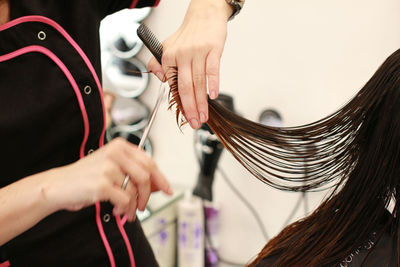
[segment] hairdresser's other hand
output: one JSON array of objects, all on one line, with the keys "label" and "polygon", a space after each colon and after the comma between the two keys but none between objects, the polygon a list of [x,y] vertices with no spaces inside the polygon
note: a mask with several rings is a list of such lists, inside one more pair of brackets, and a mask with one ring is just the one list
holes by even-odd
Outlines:
[{"label": "hairdresser's other hand", "polygon": [[[55,201],[58,210],[63,209],[74,211],[93,204],[98,201],[110,201],[114,206],[113,212],[115,215],[126,214],[129,221],[134,221],[137,209],[144,210],[151,192],[161,190],[168,194],[172,194],[169,184],[152,159],[147,156],[145,152],[136,146],[121,138],[117,138],[102,148],[74,163],[57,169],[59,179],[53,179],[47,182],[48,186],[44,188],[46,196],[49,200]],[[121,188],[127,173],[130,177],[130,180],[125,190]]]},{"label": "hairdresser's other hand", "polygon": [[233,11],[231,6],[227,4],[225,0],[192,0],[190,4],[182,24],[177,31],[163,42],[163,47],[162,68],[153,57],[149,64],[149,69],[153,72],[162,80],[165,75],[168,79],[170,76],[170,67],[176,66],[178,70],[178,88],[184,111],[184,115],[190,124],[192,128],[197,129],[200,125],[208,120],[207,85],[207,79],[210,98],[214,99],[218,96],[219,88],[219,74],[220,62],[226,38],[227,30],[227,22]]}]

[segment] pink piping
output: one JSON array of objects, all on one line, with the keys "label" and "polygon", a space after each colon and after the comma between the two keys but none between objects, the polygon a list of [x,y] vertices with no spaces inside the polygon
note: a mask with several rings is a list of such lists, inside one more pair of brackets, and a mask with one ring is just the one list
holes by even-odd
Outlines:
[{"label": "pink piping", "polygon": [[135,8],[138,2],[138,0],[133,0],[129,8],[131,9]]},{"label": "pink piping", "polygon": [[[82,58],[92,74],[94,78],[100,95],[102,107],[103,115],[103,127],[99,142],[99,147],[102,147],[104,144],[104,136],[105,132],[106,120],[103,93],[101,89],[101,84],[92,64],[86,55],[80,47],[66,31],[55,21],[45,17],[41,16],[26,16],[24,17],[18,18],[0,26],[0,31],[2,31],[18,24],[26,22],[34,22],[32,21],[41,22],[47,24],[53,27],[60,32],[75,49],[79,54]],[[115,261],[112,253],[111,248],[105,235],[102,225],[100,217],[100,204],[96,202],[96,222],[102,239],[108,255],[110,260],[111,266],[114,267],[115,265]],[[132,249],[130,245],[129,239],[123,227],[124,223],[122,225],[120,220],[117,220],[117,224],[126,245],[130,259],[132,267],[135,266]],[[84,155],[84,144],[86,144],[88,133],[87,131],[87,137],[86,135],[83,143],[82,144],[80,153],[82,158]],[[133,0],[131,6],[135,7],[138,1],[139,0]],[[83,100],[78,89],[80,98],[83,105]],[[88,122],[86,110],[85,113],[88,127]],[[66,70],[73,78],[64,64],[63,64]],[[84,104],[83,109],[85,110]],[[61,65],[63,63],[60,61]]]},{"label": "pink piping", "polygon": [[[136,7],[138,3],[139,0],[133,0],[129,8],[132,9]],[[153,7],[157,7],[160,2],[160,0],[156,0],[153,6]]]},{"label": "pink piping", "polygon": [[111,267],[115,267],[116,266],[114,257],[110,246],[104,231],[100,217],[100,203],[98,202],[95,203],[96,211],[96,221],[100,235],[103,241],[103,243],[105,247],[110,261]]},{"label": "pink piping", "polygon": [[156,0],[156,1],[153,6],[153,7],[157,7],[160,2],[160,0]]},{"label": "pink piping", "polygon": [[32,45],[1,56],[0,57],[0,62],[6,61],[18,56],[31,52],[39,52],[44,54],[53,60],[57,65],[64,73],[73,88],[77,98],[82,115],[84,124],[84,137],[80,149],[80,156],[83,157],[84,155],[84,150],[86,142],[88,138],[89,132],[89,126],[88,117],[85,108],[82,96],[80,92],[77,84],[73,77],[67,68],[62,62],[56,55],[46,48],[40,46]]},{"label": "pink piping", "polygon": [[105,112],[103,94],[101,88],[101,84],[92,64],[86,55],[80,47],[66,31],[55,21],[45,17],[41,16],[25,16],[13,20],[7,23],[0,26],[0,31],[7,29],[21,23],[28,22],[41,22],[47,24],[51,26],[61,33],[80,55],[89,69],[91,73],[94,78],[99,91],[102,104],[103,118],[103,127],[101,136],[99,142],[100,147],[104,145],[105,124],[106,126],[105,117]]},{"label": "pink piping", "polygon": [[127,220],[127,217],[128,216],[124,215],[121,221],[122,225],[126,225],[125,224]]},{"label": "pink piping", "polygon": [[[89,126],[88,117],[86,111],[81,93],[80,93],[78,85],[66,66],[63,63],[56,55],[46,48],[40,46],[32,45],[33,46],[28,46],[10,53],[0,56],[0,62],[6,61],[18,56],[28,53],[33,52],[38,52],[44,54],[54,61],[59,68],[61,69],[73,88],[78,101],[79,106],[81,111],[84,124],[84,137],[81,144],[80,151],[80,155],[81,159],[85,155],[84,150],[86,142],[88,138],[89,132]],[[2,263],[1,262],[0,267],[6,267],[10,266],[10,262],[9,261]]]},{"label": "pink piping", "polygon": [[128,249],[128,251],[131,267],[135,267],[135,262],[133,252],[131,245],[129,241],[129,239],[126,233],[122,223],[121,224],[121,220],[120,216],[119,216],[114,217],[116,218],[117,225],[123,237],[125,244]]}]

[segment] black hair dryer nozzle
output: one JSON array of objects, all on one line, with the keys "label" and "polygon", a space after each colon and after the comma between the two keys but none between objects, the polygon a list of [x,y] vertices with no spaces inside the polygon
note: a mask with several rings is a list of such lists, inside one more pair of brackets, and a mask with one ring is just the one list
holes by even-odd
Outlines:
[{"label": "black hair dryer nozzle", "polygon": [[[195,140],[196,150],[200,156],[199,157],[200,170],[198,176],[197,183],[193,191],[193,194],[207,200],[212,201],[212,186],[214,178],[215,171],[217,167],[219,159],[221,155],[223,150],[223,146],[216,136],[207,124],[203,124],[195,133]],[[220,94],[217,100],[221,104],[233,111],[233,98],[230,96],[224,94]]]}]

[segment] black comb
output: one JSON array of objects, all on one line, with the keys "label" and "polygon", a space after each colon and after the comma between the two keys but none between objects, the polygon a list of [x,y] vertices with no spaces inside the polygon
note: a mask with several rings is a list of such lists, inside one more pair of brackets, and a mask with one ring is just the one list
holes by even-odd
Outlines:
[{"label": "black comb", "polygon": [[161,64],[161,60],[163,51],[163,47],[161,43],[155,36],[151,30],[144,24],[142,24],[137,28],[137,33],[138,37],[142,40],[144,44],[150,51],[160,64]]}]

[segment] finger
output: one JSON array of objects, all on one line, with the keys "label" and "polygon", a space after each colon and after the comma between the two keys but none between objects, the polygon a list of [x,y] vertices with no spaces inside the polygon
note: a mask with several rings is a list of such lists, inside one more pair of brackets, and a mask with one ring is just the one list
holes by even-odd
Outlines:
[{"label": "finger", "polygon": [[132,222],[133,221],[134,221],[136,217],[137,203],[137,190],[135,186],[134,186],[132,182],[129,182],[129,183],[126,189],[127,192],[130,196],[129,208],[127,213],[126,213],[128,221]]},{"label": "finger", "polygon": [[[130,175],[133,180],[137,177],[144,177],[151,180],[150,182],[151,188],[149,191],[156,191],[161,190],[167,194],[172,195],[173,193],[170,186],[168,181],[159,169],[155,163],[144,151],[140,149],[135,145],[129,142],[122,138],[117,138],[112,141],[114,150],[118,155],[114,157],[115,162],[122,170],[122,172]],[[123,177],[119,178],[121,186],[125,177],[124,174]],[[143,199],[147,204],[148,197]],[[139,195],[141,196],[140,200],[142,201],[143,197],[140,193]],[[141,207],[138,202],[138,207],[141,208]],[[142,186],[138,189],[141,190]]]},{"label": "finger", "polygon": [[169,185],[165,186],[164,180],[163,182],[160,178],[160,176],[164,177],[164,176],[161,172],[159,173],[154,173],[150,176],[151,186],[151,192],[155,192],[160,191],[160,190],[169,195],[173,195],[173,191],[167,180],[164,178],[167,184]]},{"label": "finger", "polygon": [[101,166],[102,177],[103,179],[99,181],[98,186],[99,184],[100,188],[101,191],[103,186],[111,185],[114,185],[121,186],[124,180],[126,175],[124,173],[121,169],[120,164],[114,160],[115,154],[117,153],[113,153],[109,152],[108,158],[109,159],[104,161],[104,162]]},{"label": "finger", "polygon": [[[137,157],[132,156],[125,151],[132,150],[138,150],[136,146],[125,140],[121,138],[119,138],[114,141],[113,139],[112,151],[110,153],[112,158],[115,163],[119,168],[121,173],[126,174],[130,176],[130,180],[137,186],[138,194],[138,202],[137,204],[139,209],[143,210],[148,200],[151,191],[150,184],[150,174],[147,170],[137,163]],[[124,177],[118,179],[116,183],[121,188],[124,178],[125,180],[126,175],[121,175]]]},{"label": "finger", "polygon": [[183,61],[178,63],[178,88],[179,94],[182,104],[184,110],[184,114],[190,125],[194,129],[198,129],[200,126],[198,114],[197,107],[195,99],[192,76],[192,72],[191,68],[192,66],[191,62]]},{"label": "finger", "polygon": [[170,185],[164,174],[160,170],[154,161],[147,155],[145,151],[138,149],[135,145],[131,144],[127,148],[125,152],[129,158],[130,158],[138,164],[149,173],[151,174],[150,178],[151,186],[151,190],[152,192],[160,190],[169,195],[173,193]]},{"label": "finger", "polygon": [[194,88],[196,103],[199,115],[200,121],[201,123],[205,123],[208,119],[208,114],[207,95],[206,78],[205,57],[201,56],[196,56],[193,61],[192,66],[192,72]]},{"label": "finger", "polygon": [[105,201],[109,201],[115,206],[114,213],[119,215],[124,213],[128,211],[130,199],[130,196],[125,192],[120,189],[120,188],[113,186],[110,183],[110,186],[105,187],[103,191],[104,198],[102,199]]},{"label": "finger", "polygon": [[122,165],[125,170],[130,176],[130,180],[137,188],[137,192],[138,196],[137,201],[137,206],[139,210],[144,210],[150,196],[151,190],[150,177],[150,173],[146,170],[143,167],[133,160],[124,157]]},{"label": "finger", "polygon": [[152,57],[149,62],[148,65],[148,70],[155,74],[160,81],[164,82],[166,81],[166,77],[165,76],[164,71],[161,65],[155,58],[156,57]]},{"label": "finger", "polygon": [[208,87],[210,98],[213,99],[217,98],[219,93],[219,82],[220,60],[222,53],[223,52],[217,49],[214,49],[208,54],[206,64],[206,72],[208,83]]},{"label": "finger", "polygon": [[110,160],[111,161],[106,161],[103,165],[104,170],[103,171],[104,177],[112,184],[121,187],[123,183],[126,176],[126,175],[121,168],[118,163],[115,162]]},{"label": "finger", "polygon": [[174,76],[175,72],[175,68],[177,65],[176,63],[174,54],[168,50],[169,51],[164,52],[163,56],[162,57],[162,66],[163,72],[171,87],[172,81],[172,79],[170,79]]}]

